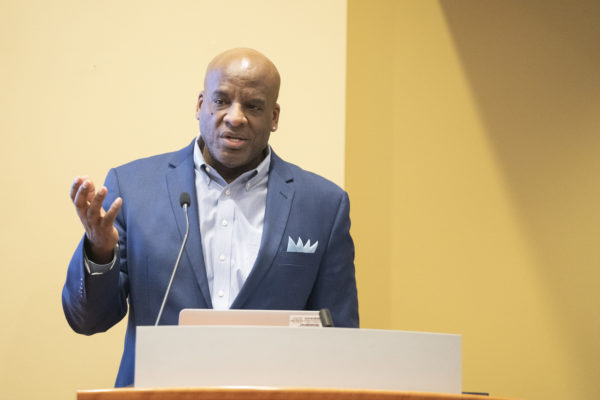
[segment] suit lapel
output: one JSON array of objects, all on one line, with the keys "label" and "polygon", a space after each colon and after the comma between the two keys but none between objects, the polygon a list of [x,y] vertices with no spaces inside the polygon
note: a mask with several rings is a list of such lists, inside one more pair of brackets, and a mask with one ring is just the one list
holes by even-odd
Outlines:
[{"label": "suit lapel", "polygon": [[244,304],[252,293],[254,292],[256,287],[271,267],[274,259],[277,254],[287,223],[295,191],[290,183],[294,180],[286,164],[273,151],[268,186],[264,222],[260,248],[253,268],[241,290],[231,306],[232,309],[243,308]]},{"label": "suit lapel", "polygon": [[170,168],[166,175],[166,181],[172,209],[182,240],[185,234],[186,228],[185,214],[180,204],[179,199],[181,192],[186,192],[190,194],[191,204],[188,210],[188,214],[190,226],[190,230],[184,254],[192,268],[204,299],[208,308],[212,308],[212,304],[207,280],[199,225],[198,206],[197,194],[195,184],[195,174],[193,158],[193,146],[195,146],[195,139],[191,145],[176,153],[170,162]]}]

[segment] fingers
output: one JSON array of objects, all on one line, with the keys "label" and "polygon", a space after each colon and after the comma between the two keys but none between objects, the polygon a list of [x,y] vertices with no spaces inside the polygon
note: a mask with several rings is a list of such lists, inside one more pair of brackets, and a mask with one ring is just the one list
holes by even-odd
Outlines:
[{"label": "fingers", "polygon": [[74,203],[75,197],[79,189],[82,184],[88,177],[85,175],[83,176],[77,176],[74,180],[71,186],[70,191],[70,195],[71,199]]},{"label": "fingers", "polygon": [[106,226],[111,226],[113,225],[117,215],[122,205],[122,198],[118,197],[119,198],[115,199],[111,206],[104,216],[102,223]]},{"label": "fingers", "polygon": [[86,236],[89,241],[89,249],[94,260],[107,259],[109,261],[112,256],[112,252],[118,240],[118,232],[114,225],[116,217],[122,205],[122,200],[120,197],[114,200],[109,210],[105,212],[102,205],[106,198],[108,193],[107,187],[102,186],[96,194],[94,183],[86,176],[81,176],[74,179],[70,191],[70,196],[74,204],[79,217],[86,232]]},{"label": "fingers", "polygon": [[108,212],[105,212],[102,206],[108,192],[107,188],[102,186],[96,194],[94,182],[86,176],[77,176],[73,182],[70,191],[70,196],[76,208],[78,214],[84,226],[89,233],[89,228],[100,227],[108,227],[112,226],[122,204],[122,199],[118,198],[113,202]]},{"label": "fingers", "polygon": [[70,197],[73,202],[75,201],[75,196],[78,190],[80,185],[81,185],[82,181],[80,177],[76,177],[73,182],[70,189]]},{"label": "fingers", "polygon": [[94,223],[100,220],[102,216],[103,212],[102,205],[107,193],[107,188],[103,187],[94,195],[93,190],[89,192],[87,196],[88,200],[89,206],[87,210],[87,215],[88,221]]},{"label": "fingers", "polygon": [[[87,218],[87,211],[89,206],[89,202],[88,200],[90,193],[93,194],[93,189],[94,187],[93,182],[88,179],[82,179],[78,186],[74,197],[73,202],[76,208],[78,214],[82,221]],[[77,186],[78,180],[77,178],[73,186],[74,186],[72,190]]]}]

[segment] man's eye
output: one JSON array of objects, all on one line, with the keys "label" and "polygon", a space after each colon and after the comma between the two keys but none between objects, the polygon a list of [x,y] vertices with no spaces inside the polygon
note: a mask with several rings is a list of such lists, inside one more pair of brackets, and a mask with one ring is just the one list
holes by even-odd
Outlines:
[{"label": "man's eye", "polygon": [[219,98],[215,98],[217,99],[214,99],[214,103],[218,105],[220,105],[224,104],[224,103],[223,99]]}]

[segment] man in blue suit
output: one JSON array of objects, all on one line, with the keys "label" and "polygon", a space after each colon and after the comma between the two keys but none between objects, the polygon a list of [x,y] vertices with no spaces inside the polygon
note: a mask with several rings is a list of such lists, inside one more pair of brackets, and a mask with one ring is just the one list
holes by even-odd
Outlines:
[{"label": "man in blue suit", "polygon": [[329,307],[336,327],[358,327],[358,309],[354,267],[354,246],[350,236],[349,203],[347,194],[333,183],[280,159],[267,144],[271,132],[277,130],[280,108],[277,102],[280,80],[277,70],[270,60],[254,49],[233,49],[220,54],[209,64],[197,107],[200,135],[182,150],[135,161],[110,170],[103,187],[96,191],[94,183],[86,177],[76,177],[71,189],[71,198],[86,231],[70,262],[63,291],[63,306],[68,323],[77,332],[89,335],[107,330],[129,313],[124,350],[115,386],[125,386],[133,383],[136,326],[154,324],[186,229],[186,220],[178,198],[183,191],[191,195],[189,238],[160,322],[176,325],[179,311],[184,308],[316,310]]}]

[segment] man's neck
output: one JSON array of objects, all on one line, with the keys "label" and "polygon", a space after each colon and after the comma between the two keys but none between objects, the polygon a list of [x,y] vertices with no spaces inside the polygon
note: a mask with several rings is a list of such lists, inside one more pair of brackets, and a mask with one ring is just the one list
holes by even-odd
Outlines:
[{"label": "man's neck", "polygon": [[205,162],[210,166],[216,170],[219,174],[228,184],[232,182],[244,173],[257,167],[264,160],[268,153],[268,148],[265,148],[260,155],[249,163],[242,166],[231,168],[224,165],[214,158],[205,145],[202,137],[199,137],[197,144],[200,149]]}]

